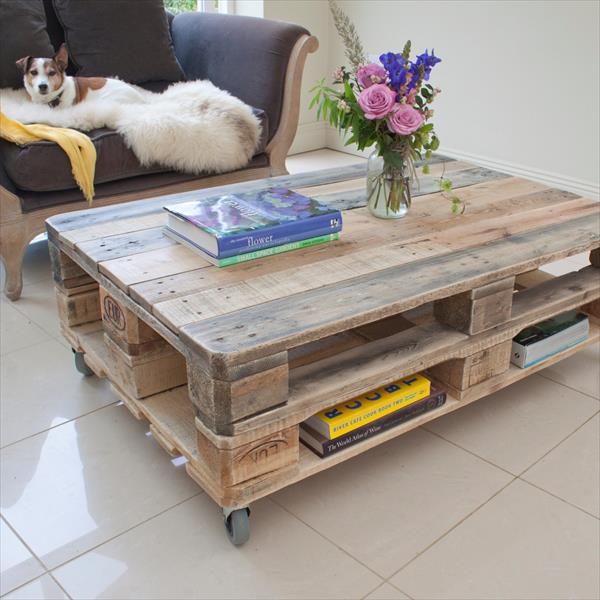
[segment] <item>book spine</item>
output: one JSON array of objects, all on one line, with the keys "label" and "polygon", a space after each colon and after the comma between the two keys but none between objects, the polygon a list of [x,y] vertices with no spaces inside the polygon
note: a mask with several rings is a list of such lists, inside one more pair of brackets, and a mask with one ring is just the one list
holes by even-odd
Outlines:
[{"label": "book spine", "polygon": [[224,267],[286,252],[309,247],[339,239],[339,233],[333,233],[331,234],[323,235],[289,243],[252,252],[237,255],[217,260],[216,264],[220,267]]},{"label": "book spine", "polygon": [[353,431],[345,435],[323,443],[323,457],[331,455],[337,452],[375,435],[394,427],[418,416],[436,409],[443,405],[446,400],[446,392],[441,392],[433,398],[429,397],[408,406],[392,414],[370,424]]},{"label": "book spine", "polygon": [[297,241],[303,239],[315,237],[326,234],[331,234],[340,232],[342,228],[342,214],[338,211],[332,213],[288,223],[277,225],[254,232],[245,232],[231,236],[217,238],[219,258],[223,258],[239,254],[245,254],[250,252]]}]

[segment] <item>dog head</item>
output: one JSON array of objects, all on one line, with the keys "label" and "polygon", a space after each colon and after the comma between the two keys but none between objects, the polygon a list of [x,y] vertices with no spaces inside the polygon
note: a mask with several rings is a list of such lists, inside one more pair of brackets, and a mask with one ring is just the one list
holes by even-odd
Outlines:
[{"label": "dog head", "polygon": [[22,71],[24,86],[31,98],[33,102],[44,103],[49,103],[54,99],[62,92],[66,75],[65,74],[68,62],[68,53],[64,43],[52,58],[39,58],[27,56],[16,61],[17,67]]}]

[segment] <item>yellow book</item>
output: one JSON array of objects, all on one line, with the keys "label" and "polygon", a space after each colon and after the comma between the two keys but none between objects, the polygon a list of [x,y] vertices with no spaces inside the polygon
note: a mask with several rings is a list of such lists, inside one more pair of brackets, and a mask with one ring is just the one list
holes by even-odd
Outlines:
[{"label": "yellow book", "polygon": [[329,439],[333,439],[381,418],[398,410],[429,395],[431,386],[431,382],[420,373],[394,382],[348,401],[335,405],[312,416],[305,422],[311,427]]}]

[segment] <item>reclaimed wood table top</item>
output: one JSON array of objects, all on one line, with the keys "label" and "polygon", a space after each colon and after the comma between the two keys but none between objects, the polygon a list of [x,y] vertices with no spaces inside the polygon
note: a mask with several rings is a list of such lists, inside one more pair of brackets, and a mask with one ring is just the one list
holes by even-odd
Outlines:
[{"label": "reclaimed wood table top", "polygon": [[[429,175],[420,177],[420,189],[406,218],[392,222],[373,218],[365,207],[365,164],[240,183],[56,216],[46,222],[50,238],[96,278],[116,292],[179,348],[191,345],[209,361],[215,360],[227,365],[240,364],[411,309],[422,304],[539,267],[548,262],[600,246],[600,216],[598,203],[539,183],[507,175],[459,161],[437,159]],[[344,210],[341,240],[220,269],[163,234],[166,215],[161,206],[226,193],[258,190],[273,185],[288,187]],[[438,190],[437,179],[443,173],[452,179],[457,194],[467,205],[464,215],[451,215],[450,204]]]}]

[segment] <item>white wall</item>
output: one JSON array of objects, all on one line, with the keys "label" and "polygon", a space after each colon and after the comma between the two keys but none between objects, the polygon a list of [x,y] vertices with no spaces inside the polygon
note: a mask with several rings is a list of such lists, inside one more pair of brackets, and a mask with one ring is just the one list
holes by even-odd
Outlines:
[{"label": "white wall", "polygon": [[310,99],[309,89],[320,79],[327,76],[328,62],[328,50],[330,33],[329,28],[329,14],[328,3],[323,0],[264,0],[264,17],[270,19],[291,22],[303,26],[319,39],[319,49],[314,53],[308,55],[302,82],[302,90],[301,107],[298,132],[291,149],[291,154],[326,147],[326,129],[324,124],[316,121],[316,112],[307,110]]},{"label": "white wall", "polygon": [[[340,0],[339,4],[354,22],[367,53],[400,52],[407,37],[411,39],[415,50],[433,47],[443,60],[434,70],[431,81],[443,89],[443,94],[436,100],[434,121],[442,144],[442,152],[589,195],[598,195],[599,177],[599,41],[600,3],[593,1],[565,0],[531,1],[444,1]],[[345,62],[342,45],[330,20],[329,71]],[[328,145],[341,148],[339,140],[329,133]]]}]

